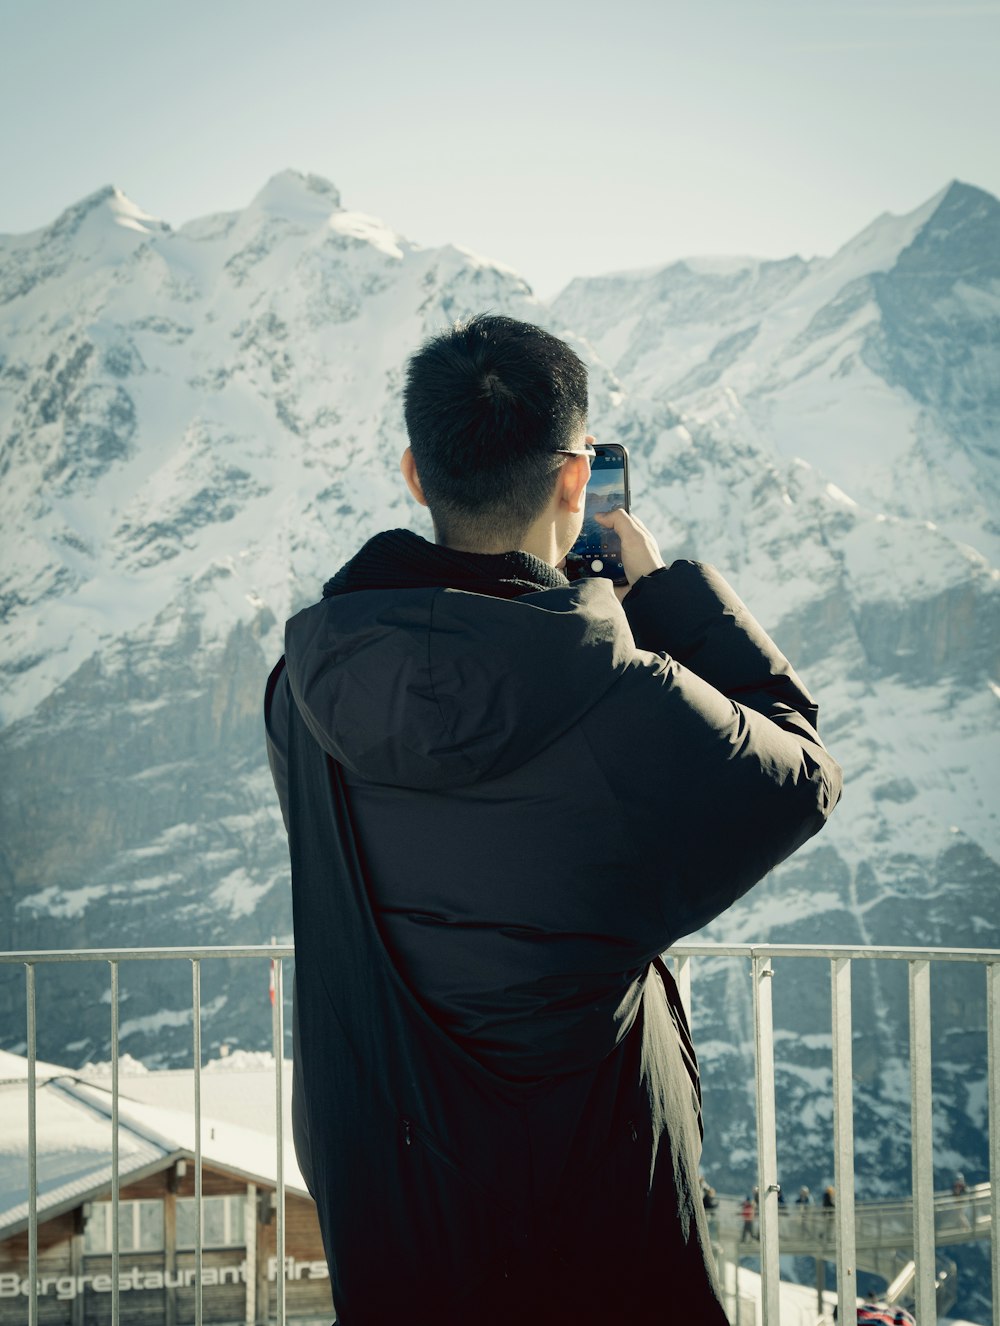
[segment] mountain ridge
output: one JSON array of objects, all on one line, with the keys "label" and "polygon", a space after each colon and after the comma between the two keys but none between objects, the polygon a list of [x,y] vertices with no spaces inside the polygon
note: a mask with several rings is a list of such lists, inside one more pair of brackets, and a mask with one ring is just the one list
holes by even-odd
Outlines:
[{"label": "mountain ridge", "polygon": [[[0,241],[8,298],[0,306],[0,513],[3,530],[0,757],[8,774],[0,803],[0,912],[16,947],[100,947],[112,933],[121,944],[257,942],[290,934],[286,847],[263,753],[259,708],[265,676],[282,650],[281,622],[310,601],[363,538],[389,525],[431,531],[402,488],[396,467],[405,439],[400,403],[403,363],[424,335],[487,307],[548,325],[582,353],[591,375],[591,430],[630,446],[634,504],[670,558],[711,560],[735,585],[819,698],[822,733],[848,773],[844,801],[824,833],[710,928],[707,938],[1000,945],[994,897],[1000,880],[1000,829],[995,808],[1000,576],[990,522],[997,428],[988,384],[1000,378],[990,251],[992,206],[947,189],[830,258],[661,268],[656,281],[603,278],[545,305],[518,275],[455,245],[425,249],[341,202],[335,185],[280,171],[244,209],[169,227],[153,218],[119,225],[139,211],[113,191],[54,242]],[[858,1171],[873,1192],[907,1182],[906,1122],[897,1085],[905,1071],[906,1002],[895,976],[872,962],[857,978]],[[829,1096],[826,995],[792,967],[775,977],[779,1091],[786,1117],[813,1121],[780,1135],[783,1170],[819,1187],[833,1175],[822,1105]],[[747,1023],[749,986],[709,961],[696,971],[695,1033],[703,1045],[711,1171],[742,1189],[755,1152],[744,1082],[749,1050],[732,1032]],[[985,1009],[962,973],[939,980],[934,1037],[941,1162],[976,1176],[986,1164],[976,1094],[985,1083]],[[56,1062],[107,1056],[101,972],[53,973],[40,1049]],[[184,991],[161,965],[126,984],[130,1053],[165,1066],[191,1054]],[[232,964],[206,979],[205,1046],[268,1040],[270,1012],[249,975]],[[6,1047],[19,1044],[20,986],[0,980]],[[920,247],[880,293],[876,283],[939,215],[925,237],[945,270],[943,282]],[[895,383],[865,361],[879,353],[894,365]],[[96,242],[86,219],[103,218]]]}]

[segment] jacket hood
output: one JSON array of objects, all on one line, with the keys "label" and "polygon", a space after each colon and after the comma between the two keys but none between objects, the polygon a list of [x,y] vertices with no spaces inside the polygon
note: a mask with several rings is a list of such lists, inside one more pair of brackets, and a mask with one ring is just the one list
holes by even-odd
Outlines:
[{"label": "jacket hood", "polygon": [[326,751],[351,771],[378,783],[430,790],[443,789],[502,775],[524,763],[569,728],[609,689],[636,649],[626,619],[609,581],[585,580],[508,599],[448,588],[362,590],[325,599],[288,620],[285,639],[286,666],[294,700],[313,736]]}]

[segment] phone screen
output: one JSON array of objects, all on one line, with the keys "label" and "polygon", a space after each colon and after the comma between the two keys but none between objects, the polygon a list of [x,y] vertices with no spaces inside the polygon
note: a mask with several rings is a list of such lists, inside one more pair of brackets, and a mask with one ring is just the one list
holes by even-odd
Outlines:
[{"label": "phone screen", "polygon": [[621,557],[620,542],[614,531],[604,528],[594,518],[594,512],[605,512],[619,506],[629,510],[628,453],[622,444],[602,444],[596,446],[596,454],[591,463],[591,475],[585,501],[584,519],[580,535],[566,559],[566,575],[572,580],[587,577],[605,577],[619,584],[626,583]]}]

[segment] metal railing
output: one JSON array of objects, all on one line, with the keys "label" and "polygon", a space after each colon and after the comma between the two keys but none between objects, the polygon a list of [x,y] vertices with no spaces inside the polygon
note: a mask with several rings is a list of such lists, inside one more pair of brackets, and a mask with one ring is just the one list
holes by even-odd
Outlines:
[{"label": "metal railing", "polygon": [[[878,1257],[865,1255],[910,1248],[914,1245],[914,1205],[912,1199],[888,1199],[855,1202],[855,1245],[860,1268],[880,1272],[874,1264]],[[991,1186],[986,1183],[974,1186],[958,1197],[950,1190],[934,1193],[933,1207],[936,1247],[991,1238]],[[835,1209],[812,1204],[803,1207],[792,1205],[778,1206],[782,1254],[817,1256],[835,1248],[836,1236]],[[709,1214],[710,1230],[717,1241],[738,1246],[750,1243],[752,1252],[758,1244],[758,1217],[755,1211],[751,1230],[745,1230],[744,1198],[733,1194],[716,1194],[716,1205]]]},{"label": "metal railing", "polygon": [[[867,1236],[855,1210],[852,1075],[852,962],[875,959],[908,963],[911,1102],[912,1200],[905,1204],[909,1214],[906,1241],[913,1243],[915,1313],[922,1326],[936,1324],[935,1196],[933,1187],[930,982],[930,963],[975,963],[985,968],[988,1018],[988,1081],[991,1254],[994,1326],[1000,1326],[1000,1122],[1000,950],[705,943],[680,945],[670,951],[682,1000],[691,1015],[691,960],[702,957],[750,959],[753,991],[762,1313],[764,1326],[779,1326],[779,1253],[782,1225],[778,1197],[773,1028],[771,986],[776,958],[826,959],[830,967],[832,1007],[832,1078],[836,1205],[833,1218],[838,1298],[849,1303],[855,1299],[858,1240]],[[13,952],[0,953],[0,963],[25,967],[28,1080],[28,1162],[29,1326],[38,1324],[38,1259],[36,1073],[36,966],[53,963],[104,962],[111,974],[112,1139],[112,1326],[119,1325],[119,1171],[118,1158],[119,967],[122,962],[183,959],[191,962],[194,1075],[196,1236],[195,1323],[202,1326],[203,1211],[201,1181],[201,963],[210,959],[266,959],[274,962],[275,992],[272,1021],[275,1085],[277,1266],[285,1266],[283,1123],[283,960],[295,957],[292,946],[252,945],[204,947]],[[285,1278],[279,1273],[276,1288],[277,1326],[286,1323]]]},{"label": "metal railing", "polygon": [[158,960],[187,960],[191,962],[192,984],[194,1147],[194,1180],[196,1205],[194,1302],[196,1326],[203,1326],[203,1272],[204,1208],[202,1188],[201,1043],[201,963],[209,959],[267,959],[273,963],[272,1051],[275,1063],[276,1259],[279,1270],[276,1281],[276,1319],[279,1326],[286,1326],[285,1278],[280,1268],[285,1266],[285,1207],[283,1133],[284,1083],[281,1068],[284,1056],[283,959],[295,957],[292,945],[201,947],[14,952],[0,953],[0,964],[25,966],[28,1081],[28,1326],[38,1326],[37,1081],[36,966],[59,963],[104,962],[110,966],[112,1183],[111,1188],[112,1223],[111,1326],[120,1326],[119,1133],[119,967],[122,962]]},{"label": "metal railing", "polygon": [[[971,962],[985,967],[988,1020],[988,1086],[991,1228],[996,1232],[1000,1218],[1000,950],[794,945],[686,944],[673,950],[681,994],[690,1015],[690,960],[696,956],[750,958],[753,984],[763,1326],[779,1324],[779,1219],[771,987],[773,958],[824,958],[831,964],[833,1109],[836,1204],[834,1212],[838,1301],[853,1303],[856,1296],[857,1247],[854,1178],[851,994],[852,961],[874,959],[908,963],[911,1103],[912,1242],[915,1267],[914,1293],[917,1320],[924,1326],[936,1326],[937,1294],[932,1126],[930,962]],[[994,1233],[991,1251],[994,1326],[1000,1326],[1000,1239]]]}]

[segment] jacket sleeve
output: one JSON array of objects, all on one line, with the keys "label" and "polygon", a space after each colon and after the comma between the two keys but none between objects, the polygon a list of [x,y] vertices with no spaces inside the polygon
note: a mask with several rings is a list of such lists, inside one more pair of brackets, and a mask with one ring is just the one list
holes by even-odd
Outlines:
[{"label": "jacket sleeve", "polygon": [[658,939],[663,947],[711,921],[822,827],[841,794],[841,770],[819,739],[816,705],[781,653],[716,570],[696,563],[682,561],[651,577],[625,599],[625,611],[640,649],[606,712],[604,740],[615,745],[626,737],[625,757],[609,762],[645,879],[658,896],[665,929]]},{"label": "jacket sleeve", "polygon": [[291,692],[283,655],[269,676],[266,686],[264,702],[264,719],[268,760],[279,802],[285,827],[288,832],[287,736]]},{"label": "jacket sleeve", "polygon": [[818,707],[787,660],[718,571],[707,565],[690,561],[676,561],[669,567],[641,579],[622,604],[638,649],[669,655],[730,699],[766,715],[783,728],[818,743]]}]

